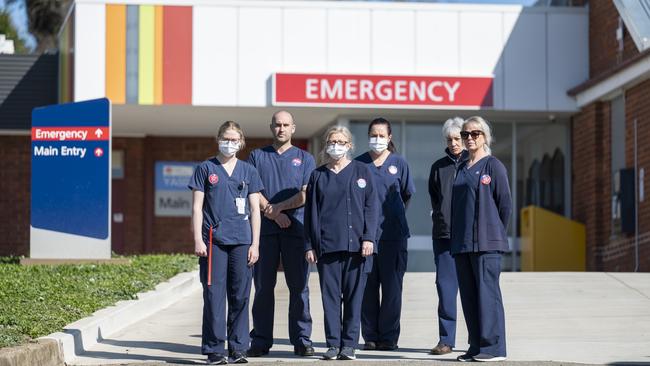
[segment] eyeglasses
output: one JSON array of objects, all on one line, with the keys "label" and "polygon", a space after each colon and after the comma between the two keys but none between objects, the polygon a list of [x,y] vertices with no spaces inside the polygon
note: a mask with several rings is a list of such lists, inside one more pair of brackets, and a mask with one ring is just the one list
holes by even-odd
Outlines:
[{"label": "eyeglasses", "polygon": [[484,135],[484,132],[480,130],[475,130],[471,131],[462,131],[461,130],[460,135],[463,140],[467,140],[471,135],[472,139],[476,140],[479,136]]},{"label": "eyeglasses", "polygon": [[335,145],[344,146],[349,143],[347,141],[343,141],[339,140],[340,141],[333,140],[331,141],[327,141],[326,144],[329,145]]},{"label": "eyeglasses", "polygon": [[222,139],[218,139],[218,142],[228,142],[239,143],[240,141],[240,139],[236,139],[220,138]]}]

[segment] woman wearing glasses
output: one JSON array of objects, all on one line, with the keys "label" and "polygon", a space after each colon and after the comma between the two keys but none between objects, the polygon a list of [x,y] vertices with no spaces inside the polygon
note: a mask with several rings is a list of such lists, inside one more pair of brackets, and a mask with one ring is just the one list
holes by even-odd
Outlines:
[{"label": "woman wearing glasses", "polygon": [[327,350],[323,356],[324,360],[353,360],[358,343],[362,300],[368,272],[372,269],[372,261],[376,248],[377,217],[379,208],[371,173],[366,164],[350,159],[349,152],[352,148],[350,131],[346,127],[334,126],[326,131],[324,138],[324,150],[321,154],[321,161],[327,162],[312,172],[307,188],[307,196],[305,208],[305,227],[307,239],[305,257],[308,262],[317,264],[323,304]]},{"label": "woman wearing glasses", "polygon": [[469,154],[468,160],[460,165],[454,182],[452,194],[451,252],[454,256],[462,305],[468,332],[470,345],[467,352],[456,359],[460,361],[501,361],[506,359],[506,341],[504,312],[499,282],[502,253],[509,250],[506,231],[512,208],[511,198],[506,169],[500,161],[491,155],[490,145],[492,141],[491,129],[486,121],[480,117],[471,117],[464,122],[460,135]]},{"label": "woman wearing glasses", "polygon": [[366,350],[394,350],[398,348],[398,340],[400,333],[400,320],[402,300],[402,286],[407,264],[407,240],[410,235],[406,217],[406,207],[415,190],[407,162],[399,155],[395,153],[390,122],[383,118],[377,118],[369,123],[368,132],[370,150],[355,159],[366,164],[372,173],[380,205],[377,236],[378,254],[374,261],[372,270],[368,277],[363,300],[361,324]]},{"label": "woman wearing glasses", "polygon": [[[249,299],[253,264],[258,260],[260,227],[259,193],[263,188],[258,172],[253,166],[236,158],[236,154],[245,144],[243,132],[237,123],[229,121],[219,127],[217,139],[219,150],[217,156],[201,163],[196,169],[188,187],[193,191],[192,225],[194,236],[195,254],[199,256],[200,274],[204,299],[201,352],[208,356],[207,364],[227,364],[228,360],[225,351],[225,342],[227,338],[229,354],[233,363],[245,363],[249,340]],[[228,305],[228,321],[226,324],[226,298]]]}]

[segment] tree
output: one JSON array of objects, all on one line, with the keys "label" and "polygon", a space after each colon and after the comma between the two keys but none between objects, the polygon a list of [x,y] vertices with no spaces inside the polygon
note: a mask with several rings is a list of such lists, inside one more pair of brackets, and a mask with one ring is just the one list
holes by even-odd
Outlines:
[{"label": "tree", "polygon": [[16,4],[26,7],[29,32],[36,38],[37,44],[35,51],[39,53],[57,49],[58,44],[57,35],[62,25],[71,2],[71,0],[7,0],[7,4]]},{"label": "tree", "polygon": [[11,21],[11,17],[6,11],[2,10],[0,13],[0,34],[4,34],[8,40],[14,40],[14,45],[15,53],[20,54],[26,53],[29,51],[26,47],[24,42],[18,35],[17,31]]}]

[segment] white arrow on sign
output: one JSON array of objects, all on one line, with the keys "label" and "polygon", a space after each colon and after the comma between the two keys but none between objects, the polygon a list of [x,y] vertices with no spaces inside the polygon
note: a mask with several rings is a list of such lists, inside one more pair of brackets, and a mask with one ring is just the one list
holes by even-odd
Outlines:
[{"label": "white arrow on sign", "polygon": [[103,132],[99,127],[97,130],[96,128],[95,135],[98,137],[96,138],[101,138],[102,134],[103,136]]}]

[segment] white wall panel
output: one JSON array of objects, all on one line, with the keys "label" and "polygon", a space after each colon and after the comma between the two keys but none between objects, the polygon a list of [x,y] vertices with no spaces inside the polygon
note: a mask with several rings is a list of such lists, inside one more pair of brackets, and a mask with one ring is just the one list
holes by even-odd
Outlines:
[{"label": "white wall panel", "polygon": [[104,4],[92,4],[84,3],[75,5],[75,31],[74,58],[74,100],[78,101],[105,97],[106,53],[106,17]]},{"label": "white wall panel", "polygon": [[548,53],[548,69],[549,101],[548,105],[550,110],[577,110],[575,99],[567,95],[566,91],[587,80],[589,76],[589,63],[588,16],[581,14],[555,14],[549,13],[547,20],[549,46]]},{"label": "white wall panel", "polygon": [[415,12],[408,10],[373,10],[371,22],[372,40],[371,50],[372,58],[371,63],[373,72],[377,73],[394,74],[411,74],[415,72]]},{"label": "white wall panel", "polygon": [[283,39],[283,61],[284,59],[283,71],[288,72],[326,72],[327,58],[327,44],[326,40],[327,34],[327,13],[326,9],[286,8],[283,16],[284,20]]},{"label": "white wall panel", "polygon": [[505,108],[517,110],[527,109],[534,110],[545,110],[547,105],[546,72],[546,15],[542,13],[523,13],[504,13],[504,29],[513,29],[505,41],[505,60],[504,64],[505,90]]},{"label": "white wall panel", "polygon": [[504,104],[503,97],[504,92],[503,75],[503,65],[500,59],[502,54],[503,46],[502,13],[494,12],[473,12],[465,11],[460,13],[459,44],[460,48],[459,65],[461,76],[489,76],[494,75],[493,94],[494,109],[502,109]]},{"label": "white wall panel", "polygon": [[238,59],[237,46],[237,31],[238,9],[233,7],[194,6],[193,11],[193,55],[192,59],[193,65],[193,105],[236,105],[238,84],[237,75]]},{"label": "white wall panel", "polygon": [[270,100],[270,78],[273,73],[279,71],[283,65],[282,58],[282,29],[283,23],[282,12],[281,8],[265,8],[241,7],[239,11],[239,42],[238,57],[239,61],[238,76],[239,83],[238,94],[238,104],[246,106],[265,106]]},{"label": "white wall panel", "polygon": [[417,74],[432,75],[459,75],[459,12],[454,12],[442,11],[438,12],[430,11],[418,11],[416,14],[416,47],[415,45],[416,59],[415,70]]},{"label": "white wall panel", "polygon": [[369,73],[371,68],[370,39],[370,10],[366,9],[330,9],[327,13],[327,60],[328,72],[333,73]]},{"label": "white wall panel", "polygon": [[503,43],[502,34],[502,14],[495,12],[460,12],[460,37],[459,41],[460,45],[460,71],[462,75],[473,76],[481,76],[493,74],[497,63],[501,55]]}]

